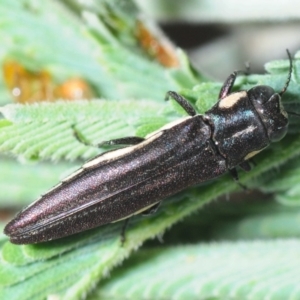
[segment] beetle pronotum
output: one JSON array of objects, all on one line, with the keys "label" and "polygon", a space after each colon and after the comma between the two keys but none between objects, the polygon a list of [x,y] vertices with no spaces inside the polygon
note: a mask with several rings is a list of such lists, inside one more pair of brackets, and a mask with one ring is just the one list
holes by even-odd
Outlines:
[{"label": "beetle pronotum", "polygon": [[246,171],[250,170],[249,159],[267,147],[271,143],[281,139],[286,135],[288,124],[288,116],[281,103],[281,97],[285,92],[290,82],[292,70],[292,59],[288,51],[290,67],[286,83],[278,94],[270,86],[256,86],[247,91],[241,91],[230,93],[238,72],[233,72],[227,79],[221,88],[218,102],[203,115],[198,114],[187,100],[175,92],[168,92],[166,97],[171,97],[181,105],[189,116],[167,125],[144,138],[136,137],[129,137],[110,141],[105,143],[117,145],[121,144],[130,146],[104,153],[85,163],[81,168],[22,211],[5,227],[4,232],[9,236],[12,243],[18,244],[37,243],[56,239],[112,222],[127,218],[138,213],[154,210],[163,199],[188,187],[217,177],[229,171],[237,181],[236,167],[239,166]]}]

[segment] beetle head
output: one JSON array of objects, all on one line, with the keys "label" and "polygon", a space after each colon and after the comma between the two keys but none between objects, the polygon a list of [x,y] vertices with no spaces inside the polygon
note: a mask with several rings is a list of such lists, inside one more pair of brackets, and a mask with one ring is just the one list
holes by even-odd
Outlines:
[{"label": "beetle head", "polygon": [[290,53],[287,48],[287,52],[289,60],[289,70],[287,79],[285,85],[279,93],[276,93],[272,87],[262,85],[254,87],[248,91],[248,95],[255,108],[262,120],[264,124],[271,142],[278,141],[284,137],[287,132],[288,126],[288,117],[287,113],[284,108],[281,101],[281,97],[286,91],[290,83],[292,71],[292,58]]},{"label": "beetle head", "polygon": [[271,87],[267,86],[256,86],[248,91],[248,95],[255,108],[259,115],[267,131],[268,136],[271,142],[278,141],[284,137],[287,132],[288,126],[288,116],[281,102],[280,94],[275,92]]}]

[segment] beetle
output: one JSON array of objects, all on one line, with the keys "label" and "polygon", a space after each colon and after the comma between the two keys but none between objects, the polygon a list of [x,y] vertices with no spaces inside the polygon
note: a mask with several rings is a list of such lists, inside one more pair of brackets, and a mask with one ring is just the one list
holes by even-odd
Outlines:
[{"label": "beetle", "polygon": [[290,83],[292,70],[292,58],[287,49],[290,65],[287,80],[282,90],[277,94],[272,87],[261,85],[255,86],[250,89],[231,93],[238,72],[233,72],[227,79],[220,90],[218,102],[202,115],[197,113],[190,103],[183,97],[175,92],[169,91],[166,98],[172,97],[187,112],[188,116],[167,125],[143,138],[137,137],[128,137],[105,142],[100,145],[130,145],[125,147],[103,153],[88,161],[79,169],[22,211],[6,225],[4,231],[12,243],[18,244],[39,243],[64,237],[102,225],[126,219],[136,214],[154,211],[162,200],[186,188],[217,177],[229,171],[238,182],[237,165],[247,172],[252,168],[248,160],[271,144],[285,137],[288,126],[288,116],[281,102],[281,97],[286,91]]}]

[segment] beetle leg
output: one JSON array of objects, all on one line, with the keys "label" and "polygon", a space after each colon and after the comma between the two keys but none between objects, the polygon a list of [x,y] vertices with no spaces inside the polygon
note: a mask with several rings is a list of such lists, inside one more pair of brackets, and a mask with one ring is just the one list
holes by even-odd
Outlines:
[{"label": "beetle leg", "polygon": [[161,202],[159,202],[157,203],[146,210],[142,212],[143,217],[144,216],[148,216],[153,214],[156,213],[157,210],[160,205]]},{"label": "beetle leg", "polygon": [[239,165],[244,171],[249,172],[251,170],[251,166],[249,162],[248,161],[244,161],[240,164]]},{"label": "beetle leg", "polygon": [[249,73],[250,68],[249,64],[246,64],[246,71],[240,71],[242,70],[236,71],[235,71],[231,74],[229,76],[224,83],[220,91],[219,95],[219,99],[222,99],[229,95],[236,79],[237,75],[240,74],[248,75]]},{"label": "beetle leg", "polygon": [[102,142],[98,144],[93,144],[86,140],[84,136],[76,129],[74,125],[72,125],[73,133],[74,137],[81,143],[87,146],[101,147],[105,146],[122,145],[134,145],[139,144],[139,143],[144,141],[145,139],[141,137],[134,137],[134,136],[116,139],[111,140]]},{"label": "beetle leg", "polygon": [[235,81],[238,74],[238,71],[236,71],[229,75],[229,76],[224,83],[220,91],[219,95],[219,99],[222,99],[229,95],[233,86]]},{"label": "beetle leg", "polygon": [[96,145],[98,147],[108,146],[119,145],[135,145],[140,143],[144,141],[145,139],[141,137],[137,137],[131,136],[129,137],[128,137],[116,139],[111,140],[102,142]]},{"label": "beetle leg", "polygon": [[120,239],[122,247],[123,246],[126,240],[126,238],[125,233],[129,223],[130,219],[130,217],[126,219],[125,218],[121,231]]},{"label": "beetle leg", "polygon": [[165,98],[166,101],[169,100],[170,97],[176,101],[187,113],[187,114],[191,116],[195,116],[197,114],[195,110],[191,104],[182,96],[177,93],[172,91],[168,91]]},{"label": "beetle leg", "polygon": [[[126,237],[125,233],[128,226],[129,222],[131,218],[130,216],[129,218],[125,219],[121,230],[120,241],[121,239],[121,245],[123,246],[126,240]],[[161,202],[158,202],[146,210],[142,212],[143,217],[144,216],[148,216],[154,214],[157,210],[160,205]]]},{"label": "beetle leg", "polygon": [[238,173],[236,168],[232,168],[234,169],[229,169],[229,171],[233,179],[243,190],[247,190],[247,187],[241,183],[240,184]]}]

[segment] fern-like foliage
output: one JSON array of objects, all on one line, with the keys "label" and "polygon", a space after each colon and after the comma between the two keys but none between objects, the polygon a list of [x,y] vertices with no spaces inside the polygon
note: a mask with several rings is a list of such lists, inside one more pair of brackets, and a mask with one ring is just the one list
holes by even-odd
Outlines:
[{"label": "fern-like foliage", "polygon": [[[237,198],[262,199],[262,194],[253,194],[253,189],[274,195],[277,200],[286,206],[257,200],[255,207],[249,204],[224,206],[224,198],[221,203],[214,203],[220,210],[207,209],[206,205],[219,197],[231,197],[233,192],[240,191],[238,185],[227,176],[183,192],[164,201],[157,214],[146,218],[136,216],[130,224],[122,247],[120,241],[121,222],[108,225],[56,241],[35,245],[17,246],[10,243],[4,235],[0,235],[1,256],[0,263],[0,299],[80,299],[84,297],[91,299],[247,299],[299,299],[298,280],[299,208],[300,191],[297,184],[300,180],[300,157],[299,120],[291,116],[289,133],[284,139],[265,150],[255,158],[256,166],[250,173],[240,172],[240,179],[250,190]],[[216,102],[221,83],[210,82],[192,69],[187,58],[183,52],[172,47],[179,66],[170,68],[162,65],[139,44],[135,31],[140,18],[140,12],[132,1],[107,0],[91,1],[89,5],[73,0],[63,1],[3,0],[0,4],[0,35],[1,41],[0,58],[2,62],[9,58],[19,62],[32,72],[43,69],[50,72],[55,82],[74,75],[84,78],[94,89],[94,100],[43,102],[31,104],[13,104],[9,91],[1,82],[0,87],[1,118],[0,123],[0,179],[1,195],[0,204],[2,208],[20,207],[32,201],[79,165],[82,160],[90,158],[105,150],[83,145],[74,136],[73,127],[93,144],[115,138],[134,135],[144,136],[185,114],[174,102],[167,103],[162,100],[168,90],[176,90],[189,99],[202,114]],[[247,89],[258,84],[270,85],[277,91],[281,90],[287,78],[289,64],[287,59],[266,64],[267,75],[242,76],[237,81],[235,89]],[[198,245],[172,247],[171,243],[153,249],[145,248],[135,254],[119,269],[112,271],[147,240],[161,235],[177,223],[175,233],[170,232],[170,241],[181,243],[191,233],[202,233],[206,227],[211,239],[228,241],[211,243],[197,240]],[[298,51],[295,56],[291,84],[282,101],[287,110],[296,110],[300,99]],[[188,216],[186,223],[178,223]]]}]

